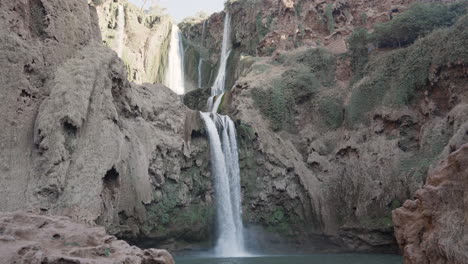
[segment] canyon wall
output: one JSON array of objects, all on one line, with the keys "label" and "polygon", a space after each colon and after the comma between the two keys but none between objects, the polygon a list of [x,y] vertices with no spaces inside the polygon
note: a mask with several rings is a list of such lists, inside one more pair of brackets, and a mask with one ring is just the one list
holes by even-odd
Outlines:
[{"label": "canyon wall", "polygon": [[[415,42],[411,32],[402,32],[405,38],[394,43],[385,37],[387,27],[382,24],[375,34],[371,29],[381,22],[405,23],[406,18],[394,20],[408,9],[409,2],[367,1],[336,2],[332,3],[312,1],[230,1],[225,8],[232,16],[232,37],[234,49],[230,61],[230,79],[233,88],[224,98],[221,111],[235,120],[239,134],[244,217],[246,225],[254,232],[260,225],[270,236],[269,241],[289,241],[301,248],[310,247],[317,250],[317,241],[328,242],[326,248],[345,247],[353,250],[394,252],[398,250],[394,236],[391,212],[414,194],[425,182],[426,174],[433,165],[466,142],[466,109],[467,92],[466,53],[461,47],[466,46],[466,17],[455,19],[447,18],[450,23],[439,25],[444,29]],[[180,25],[194,50],[200,49],[199,54],[216,66],[222,34],[223,13],[217,13],[208,18],[203,32],[203,21],[191,20]],[[407,16],[448,9],[447,17],[460,17],[464,13],[449,13],[466,8],[466,3],[460,1],[460,6],[418,6],[408,11]],[[202,102],[207,95],[204,88],[187,94],[185,104],[194,109],[204,109]],[[256,35],[266,22],[272,24],[260,35]],[[300,34],[302,24],[305,34]]]},{"label": "canyon wall", "polygon": [[2,67],[1,80],[0,143],[2,150],[0,154],[0,211],[26,210],[37,213],[65,215],[77,221],[102,225],[112,234],[127,238],[150,237],[161,241],[173,237],[184,238],[201,237],[205,239],[210,236],[212,201],[208,164],[201,161],[208,160],[207,142],[203,139],[193,139],[189,150],[183,140],[185,115],[188,110],[174,93],[161,85],[137,85],[128,81],[126,67],[117,54],[103,45],[95,6],[81,0],[65,1],[51,1],[31,0],[11,1],[1,0],[0,5],[1,26],[0,54]]},{"label": "canyon wall", "polygon": [[[457,14],[467,6],[451,6],[449,22],[413,38],[387,39],[384,31],[393,26],[373,27],[378,22],[393,21],[408,8],[409,1],[337,1],[330,3],[320,1],[264,0],[260,1],[229,1],[226,8],[232,15],[233,49],[228,68],[228,87],[232,88],[224,97],[220,110],[235,120],[239,139],[244,221],[250,235],[258,239],[261,235],[269,245],[289,243],[292,248],[323,250],[348,249],[363,251],[397,252],[391,212],[423,186],[427,172],[467,142],[467,45],[467,18]],[[155,84],[138,85],[129,81],[155,83],[165,70],[170,20],[166,17],[144,12],[126,2],[87,1],[0,0],[0,62],[3,67],[0,106],[0,171],[0,211],[28,210],[36,213],[66,215],[77,221],[101,224],[108,232],[144,245],[161,245],[173,249],[196,249],[195,243],[207,249],[213,240],[214,212],[213,191],[206,134],[195,111],[204,109],[209,89],[198,89],[181,99],[164,86]],[[209,87],[216,73],[223,31],[223,13],[216,13],[206,19],[186,21],[180,25],[185,37],[186,71],[192,86],[197,83],[199,59],[205,60],[201,68],[204,88]],[[119,3],[125,12],[125,33],[122,60],[101,42],[115,50]],[[396,232],[400,245],[422,251],[425,246]],[[404,230],[405,219],[393,216],[398,230]],[[411,209],[419,213],[419,206]]]}]

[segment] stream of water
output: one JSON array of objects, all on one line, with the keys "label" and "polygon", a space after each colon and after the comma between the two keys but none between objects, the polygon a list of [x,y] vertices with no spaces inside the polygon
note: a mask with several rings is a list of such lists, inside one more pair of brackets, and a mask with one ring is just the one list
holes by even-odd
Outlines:
[{"label": "stream of water", "polygon": [[184,64],[184,52],[182,40],[182,34],[177,26],[173,24],[171,32],[171,38],[169,51],[168,66],[166,73],[164,84],[172,90],[177,94],[181,95],[185,93],[185,87]]},{"label": "stream of water", "polygon": [[215,82],[211,89],[211,96],[208,100],[208,106],[209,112],[204,113],[200,113],[206,127],[209,138],[211,161],[211,171],[213,176],[215,189],[217,213],[217,241],[214,251],[216,256],[231,257],[248,256],[244,247],[244,229],[242,223],[242,218],[240,180],[240,174],[236,134],[236,129],[232,120],[227,116],[216,114],[225,92],[226,68],[230,51],[230,18],[229,13],[226,13],[224,27],[223,44],[220,59],[220,65]]}]

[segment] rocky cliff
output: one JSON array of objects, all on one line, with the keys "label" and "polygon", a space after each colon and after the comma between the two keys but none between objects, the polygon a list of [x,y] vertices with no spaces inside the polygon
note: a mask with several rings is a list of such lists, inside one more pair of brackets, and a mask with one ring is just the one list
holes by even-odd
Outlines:
[{"label": "rocky cliff", "polygon": [[66,263],[85,264],[101,263],[106,264],[147,264],[151,263],[166,264],[175,264],[172,256],[165,250],[158,250],[154,249],[142,250],[106,234],[103,227],[92,227],[75,223],[65,217],[42,216],[17,212],[15,213],[0,213],[0,245],[1,263],[22,263],[27,264],[31,263],[52,264]]},{"label": "rocky cliff", "polygon": [[[242,56],[270,56],[276,51],[292,50],[302,46],[311,47],[324,47],[335,53],[342,53],[347,51],[345,40],[352,32],[354,28],[361,27],[371,28],[376,23],[390,20],[392,16],[404,11],[412,0],[383,1],[315,1],[293,0],[257,0],[253,1],[239,0],[231,0],[226,2],[225,12],[229,12],[232,17],[232,36],[233,48],[229,70],[228,87],[233,85],[238,76],[236,72],[237,62]],[[188,19],[179,25],[187,40],[186,71],[193,80],[197,80],[198,76],[196,69],[200,58],[204,60],[203,73],[204,87],[209,87],[217,70],[216,66],[220,52],[222,37],[224,12],[214,14],[205,20],[201,19]]]},{"label": "rocky cliff", "polygon": [[[117,1],[109,0],[92,1],[96,5],[103,42],[109,47],[120,54],[119,55],[126,65],[129,80],[138,83],[162,83],[167,63],[167,58],[169,47],[172,19],[160,9],[155,6],[152,9],[144,10],[130,3],[126,0]],[[118,25],[120,16],[121,20],[122,25]],[[119,26],[123,29],[119,33]]]},{"label": "rocky cliff", "polygon": [[125,64],[118,58],[116,53],[102,45],[96,8],[81,0],[65,1],[49,1],[33,0],[11,1],[1,0],[0,5],[1,38],[0,43],[0,62],[4,69],[0,74],[2,81],[1,89],[0,134],[0,167],[1,211],[28,210],[35,212],[65,215],[82,222],[94,222],[106,227],[109,232],[126,238],[149,237],[162,241],[177,236],[181,241],[187,238],[208,237],[211,218],[211,184],[208,167],[202,160],[208,160],[206,140],[193,139],[190,150],[184,147],[184,122],[187,109],[169,89],[160,85],[137,85],[128,81]]},{"label": "rocky cliff", "polygon": [[[391,211],[399,206],[424,184],[426,174],[432,165],[466,142],[466,65],[468,58],[462,47],[467,45],[466,30],[466,1],[450,5],[434,4],[417,4],[408,10],[408,2],[337,2],[331,3],[311,1],[230,1],[225,9],[232,15],[234,51],[230,61],[232,89],[224,99],[221,110],[236,120],[240,139],[244,218],[248,227],[263,226],[270,234],[278,234],[302,246],[316,239],[326,238],[329,243],[355,250],[372,250],[396,252]],[[186,37],[194,43],[205,43],[206,58],[215,64],[222,31],[223,14],[214,14],[205,22],[181,24]],[[206,96],[202,89],[191,93],[186,98],[186,104],[194,108],[204,107],[196,98]],[[256,33],[269,19],[272,26],[262,34],[260,42]],[[307,34],[300,35],[301,24]],[[433,21],[424,15],[428,13],[432,13]],[[416,16],[422,23],[413,23]],[[203,23],[207,33],[202,33]],[[409,31],[397,31],[406,27]]]},{"label": "rocky cliff", "polygon": [[467,227],[466,220],[466,196],[468,168],[468,145],[463,145],[460,149],[450,154],[429,176],[424,187],[416,192],[415,199],[406,201],[402,207],[393,211],[393,219],[395,223],[396,238],[403,252],[405,264],[434,263],[448,263],[459,264],[468,262],[468,257],[465,247],[468,242],[465,232]]},{"label": "rocky cliff", "polygon": [[[337,249],[396,252],[391,212],[423,186],[426,174],[434,165],[467,142],[467,30],[466,3],[419,5],[408,9],[406,1],[357,1],[343,2],[264,0],[260,1],[229,1],[226,8],[232,14],[233,50],[228,65],[230,89],[219,108],[236,122],[239,141],[244,221],[251,236],[263,235],[268,243],[287,242],[300,249],[328,250]],[[0,62],[3,67],[0,104],[0,171],[0,211],[30,210],[36,213],[66,215],[76,221],[101,224],[108,232],[144,245],[157,244],[170,248],[189,248],[198,241],[209,247],[213,233],[213,193],[206,136],[195,112],[189,109],[166,86],[146,84],[140,85],[127,81],[156,82],[164,66],[169,22],[163,17],[142,12],[126,2],[73,0],[65,1],[22,0],[14,1],[0,0]],[[209,87],[216,72],[223,29],[223,13],[181,24],[185,36],[186,70],[193,86],[198,80],[198,66],[201,57],[202,87]],[[199,89],[185,96],[185,103],[196,111],[204,108],[208,89]],[[119,9],[125,11],[122,60],[101,41],[120,52],[114,41],[118,30]],[[417,241],[404,242],[399,235],[400,244],[424,251]],[[404,222],[396,220],[399,229],[405,229]]]}]

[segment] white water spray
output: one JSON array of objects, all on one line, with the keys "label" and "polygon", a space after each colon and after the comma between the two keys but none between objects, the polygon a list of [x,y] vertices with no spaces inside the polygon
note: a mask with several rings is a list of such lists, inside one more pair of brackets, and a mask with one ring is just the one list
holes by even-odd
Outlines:
[{"label": "white water spray", "polygon": [[208,19],[207,21],[206,19],[203,23],[202,34],[202,41],[201,45],[204,46],[205,46],[206,31],[206,27]]},{"label": "white water spray", "polygon": [[198,70],[198,88],[202,88],[202,76],[203,64],[203,60],[204,62],[203,58],[200,57],[199,59]]},{"label": "white water spray", "polygon": [[238,153],[235,127],[233,122],[228,116],[224,116],[214,113],[201,113],[202,118],[206,126],[209,138],[210,146],[212,173],[214,177],[216,194],[218,237],[215,249],[215,254],[224,257],[245,256],[241,210],[240,172],[238,161]]},{"label": "white water spray", "polygon": [[164,84],[172,90],[177,94],[181,95],[185,93],[185,87],[184,64],[184,52],[182,40],[182,35],[179,29],[176,25],[172,25],[171,38],[169,51],[168,66],[165,77]]},{"label": "white water spray", "polygon": [[117,44],[116,51],[119,57],[122,57],[123,51],[124,42],[125,34],[125,14],[124,7],[121,5],[118,6],[117,23]]},{"label": "white water spray", "polygon": [[217,111],[222,100],[225,90],[226,71],[227,61],[230,51],[230,15],[226,13],[224,28],[223,42],[218,73],[216,80],[211,89],[211,96],[208,100],[207,104],[208,108],[211,113],[200,113],[207,129],[210,143],[212,174],[214,178],[217,203],[217,215],[218,237],[215,249],[215,254],[222,257],[236,257],[249,255],[245,252],[244,244],[242,218],[240,180],[240,174],[235,125],[229,117],[217,114]]},{"label": "white water spray", "polygon": [[222,94],[225,90],[226,75],[227,63],[229,56],[231,52],[231,19],[229,13],[226,13],[224,24],[223,40],[220,61],[220,65],[217,76],[213,85],[211,89],[211,96],[216,96]]}]

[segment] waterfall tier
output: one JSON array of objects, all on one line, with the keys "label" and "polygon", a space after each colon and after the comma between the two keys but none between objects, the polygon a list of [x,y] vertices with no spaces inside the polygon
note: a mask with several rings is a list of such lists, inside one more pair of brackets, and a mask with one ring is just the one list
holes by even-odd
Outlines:
[{"label": "waterfall tier", "polygon": [[172,25],[171,38],[169,51],[168,66],[166,73],[164,84],[176,93],[180,95],[185,94],[185,87],[184,64],[184,52],[182,40],[182,35],[179,29],[176,25]]},{"label": "waterfall tier", "polygon": [[[226,13],[225,17],[224,26],[223,38],[221,54],[220,60],[220,64],[217,76],[213,85],[211,88],[211,97],[219,96],[225,92],[226,74],[227,64],[229,56],[231,52],[231,21],[230,14]],[[213,109],[208,109],[212,111]]]},{"label": "waterfall tier", "polygon": [[235,125],[229,117],[213,113],[200,113],[205,125],[208,133],[210,146],[212,174],[214,178],[216,196],[218,237],[215,251],[216,255],[226,257],[245,255],[243,233],[241,201],[240,178],[240,173],[238,159],[238,154]]}]

